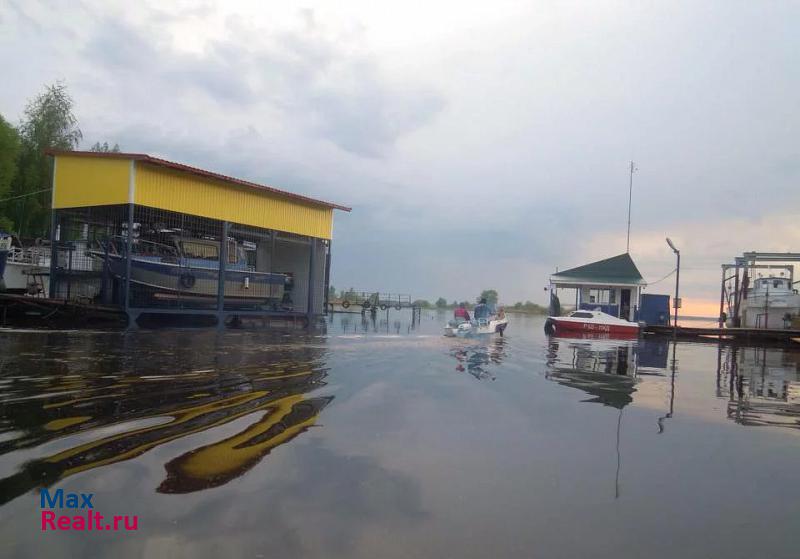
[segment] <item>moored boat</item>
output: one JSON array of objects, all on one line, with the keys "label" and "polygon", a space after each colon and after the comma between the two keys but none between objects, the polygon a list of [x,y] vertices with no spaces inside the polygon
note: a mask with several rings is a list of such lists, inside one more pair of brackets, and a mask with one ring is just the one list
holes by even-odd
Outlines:
[{"label": "moored boat", "polygon": [[[172,246],[139,239],[134,240],[130,259],[132,283],[152,290],[154,298],[160,299],[189,296],[198,299],[216,298],[218,291],[217,277],[220,269],[220,243],[214,240],[190,238],[174,238]],[[224,298],[241,303],[256,304],[270,304],[275,307],[291,305],[291,301],[287,299],[293,283],[291,275],[287,274],[257,271],[248,265],[242,246],[229,239],[225,275]],[[101,261],[107,260],[112,275],[123,279],[126,273],[126,256],[127,244],[125,238],[118,238],[100,244],[98,248],[88,251],[89,255]]]},{"label": "moored boat", "polygon": [[[800,295],[794,287],[791,277],[771,275],[767,277],[761,277],[755,280],[752,288],[745,288],[741,304],[741,326],[751,328],[788,328],[793,318],[800,315]],[[728,326],[733,326],[732,321],[728,321]]]},{"label": "moored boat", "polygon": [[46,282],[41,279],[49,274],[50,264],[50,247],[37,242],[34,246],[25,247],[17,236],[0,233],[0,250],[6,252],[6,264],[2,274],[5,292],[17,294],[38,294],[44,291]]},{"label": "moored boat", "polygon": [[566,316],[549,316],[545,323],[545,332],[549,335],[558,335],[572,333],[602,334],[610,337],[619,337],[624,338],[637,337],[640,330],[639,324],[615,317],[597,310],[577,310]]}]

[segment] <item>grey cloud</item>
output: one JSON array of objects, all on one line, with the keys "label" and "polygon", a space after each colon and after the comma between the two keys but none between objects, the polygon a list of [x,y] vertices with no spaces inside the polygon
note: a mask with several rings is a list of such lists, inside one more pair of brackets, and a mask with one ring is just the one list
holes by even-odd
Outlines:
[{"label": "grey cloud", "polygon": [[83,50],[85,56],[100,63],[101,66],[113,72],[123,71],[132,72],[144,70],[157,59],[158,54],[151,41],[146,40],[138,31],[131,27],[109,18],[102,21],[98,26],[96,31]]},{"label": "grey cloud", "polygon": [[[145,37],[140,29],[106,18],[97,28],[83,51],[86,56],[120,80],[119,71],[137,70],[155,95],[169,91],[194,90],[202,92],[222,106],[236,104],[238,110],[246,108],[258,119],[262,103],[266,103],[345,151],[359,156],[374,158],[384,156],[402,136],[428,123],[444,106],[443,98],[425,87],[395,87],[381,79],[376,60],[366,56],[352,58],[333,42],[313,32],[310,36],[287,32],[275,33],[273,47],[254,47],[245,41],[219,41],[209,44],[203,54],[189,54],[171,50],[165,38],[155,35]],[[230,31],[247,37],[255,32],[236,19],[228,25]],[[165,101],[177,102],[174,97]]]}]

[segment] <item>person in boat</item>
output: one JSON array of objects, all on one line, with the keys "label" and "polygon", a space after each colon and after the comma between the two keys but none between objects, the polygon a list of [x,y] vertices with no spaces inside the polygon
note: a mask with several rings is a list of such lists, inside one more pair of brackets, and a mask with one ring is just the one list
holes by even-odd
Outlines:
[{"label": "person in boat", "polygon": [[458,320],[470,321],[470,316],[468,312],[464,303],[460,303],[455,309],[454,312],[454,319]]},{"label": "person in boat", "polygon": [[473,313],[475,319],[488,319],[490,315],[490,308],[487,304],[486,298],[481,298],[479,303],[475,307]]}]

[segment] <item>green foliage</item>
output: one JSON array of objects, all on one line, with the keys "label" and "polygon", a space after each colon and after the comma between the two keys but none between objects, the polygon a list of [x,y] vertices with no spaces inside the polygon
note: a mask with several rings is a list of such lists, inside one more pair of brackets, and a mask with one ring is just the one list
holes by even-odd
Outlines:
[{"label": "green foliage", "polygon": [[442,297],[441,297],[436,300],[435,305],[438,308],[447,308],[448,304],[446,299]]},{"label": "green foliage", "polygon": [[93,152],[108,153],[120,153],[120,148],[116,142],[111,148],[107,142],[103,142],[103,144],[96,142],[89,150]]},{"label": "green foliage", "polygon": [[431,307],[431,303],[429,301],[421,299],[420,299],[413,301],[412,305],[416,307],[424,308],[426,309]]},{"label": "green foliage", "polygon": [[17,171],[17,160],[20,148],[20,140],[17,130],[11,125],[0,115],[0,198],[4,199],[8,197],[11,188],[12,182],[15,178]]},{"label": "green foliage", "polygon": [[529,301],[525,301],[524,303],[520,302],[515,303],[509,310],[512,310],[518,312],[530,314],[548,314],[548,310],[547,308]]},{"label": "green foliage", "polygon": [[493,304],[497,305],[498,299],[498,292],[493,289],[488,289],[482,291],[480,295],[476,300],[476,302],[480,302],[481,299],[485,298],[488,304],[492,305]]},{"label": "green foliage", "polygon": [[64,84],[60,82],[46,87],[44,91],[27,104],[19,131],[21,147],[18,159],[17,177],[13,184],[12,195],[21,197],[9,203],[4,209],[7,216],[13,220],[18,233],[33,236],[43,236],[47,234],[50,216],[50,210],[52,171],[52,159],[45,154],[46,149],[67,150],[75,149],[83,137],[73,113],[73,102]]},{"label": "green foliage", "polygon": [[332,285],[330,285],[328,289],[328,301],[332,301],[337,298],[336,297],[336,288]]}]

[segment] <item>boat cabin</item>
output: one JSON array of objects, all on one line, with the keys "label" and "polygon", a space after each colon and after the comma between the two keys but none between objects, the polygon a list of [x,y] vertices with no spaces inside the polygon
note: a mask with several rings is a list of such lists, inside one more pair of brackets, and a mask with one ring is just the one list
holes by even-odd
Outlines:
[{"label": "boat cabin", "polygon": [[626,253],[620,255],[552,274],[550,280],[551,297],[557,298],[558,290],[575,290],[575,309],[580,310],[598,310],[615,317],[631,321],[635,321],[640,304],[641,292],[646,284],[630,255]]},{"label": "boat cabin", "polygon": [[770,291],[776,294],[781,293],[795,293],[798,291],[792,289],[792,282],[790,278],[778,277],[769,276],[771,277],[759,278],[754,281],[753,292],[766,292]]}]

